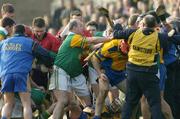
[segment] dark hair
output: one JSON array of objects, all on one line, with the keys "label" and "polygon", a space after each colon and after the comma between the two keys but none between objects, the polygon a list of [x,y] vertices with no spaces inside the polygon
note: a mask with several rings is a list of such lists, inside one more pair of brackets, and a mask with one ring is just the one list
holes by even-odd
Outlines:
[{"label": "dark hair", "polygon": [[35,26],[40,28],[45,27],[45,20],[41,17],[37,17],[33,19],[32,26]]},{"label": "dark hair", "polygon": [[72,30],[74,28],[72,27],[77,27],[78,25],[77,20],[73,20],[69,22],[69,30]]},{"label": "dark hair", "polygon": [[156,20],[156,21],[159,25],[160,21],[160,19],[154,10],[150,10],[152,11],[149,11],[145,14],[149,15],[147,14],[154,16]]},{"label": "dark hair", "polygon": [[16,22],[12,19],[8,17],[6,17],[2,19],[1,22],[1,26],[4,27],[9,26],[10,27],[14,25],[15,23]]},{"label": "dark hair", "polygon": [[97,30],[98,26],[97,22],[93,21],[89,21],[86,25],[87,26],[94,26]]},{"label": "dark hair", "polygon": [[70,15],[71,17],[75,15],[76,16],[82,16],[82,11],[80,9],[76,8],[77,9],[73,9],[70,13]]},{"label": "dark hair", "polygon": [[132,25],[131,26],[135,25],[136,22],[139,15],[138,14],[134,14],[130,16],[128,20],[128,25]]},{"label": "dark hair", "polygon": [[24,34],[25,32],[25,26],[21,24],[19,24],[15,26],[14,29],[14,33],[17,34]]},{"label": "dark hair", "polygon": [[8,3],[4,3],[6,4],[3,4],[1,8],[1,12],[8,13],[14,13],[15,11],[15,10],[12,4]]},{"label": "dark hair", "polygon": [[146,26],[146,27],[151,28],[152,28],[156,26],[156,20],[154,16],[150,15],[146,15],[144,18],[144,22]]}]

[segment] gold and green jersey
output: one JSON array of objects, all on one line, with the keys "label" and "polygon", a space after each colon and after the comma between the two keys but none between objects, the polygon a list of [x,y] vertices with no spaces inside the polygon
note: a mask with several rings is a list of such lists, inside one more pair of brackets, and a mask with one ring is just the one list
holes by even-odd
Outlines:
[{"label": "gold and green jersey", "polygon": [[55,59],[55,65],[61,68],[72,78],[77,76],[81,74],[82,72],[82,65],[80,61],[84,48],[85,49],[89,48],[89,46],[86,38],[80,35],[76,34],[71,34],[66,37],[66,38],[63,42],[58,51],[58,53]]},{"label": "gold and green jersey", "polygon": [[0,41],[5,39],[6,38],[8,33],[5,28],[1,27],[0,28]]}]

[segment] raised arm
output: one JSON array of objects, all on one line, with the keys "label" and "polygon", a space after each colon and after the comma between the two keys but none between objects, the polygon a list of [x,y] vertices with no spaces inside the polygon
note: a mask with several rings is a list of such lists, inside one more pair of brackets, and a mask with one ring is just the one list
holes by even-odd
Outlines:
[{"label": "raised arm", "polygon": [[87,42],[90,44],[95,44],[107,42],[112,40],[112,36],[108,36],[110,37],[87,37]]},{"label": "raised arm", "polygon": [[117,30],[115,29],[113,33],[113,38],[116,39],[123,39],[128,40],[128,38],[132,33],[136,31],[136,29],[129,29],[121,30]]}]

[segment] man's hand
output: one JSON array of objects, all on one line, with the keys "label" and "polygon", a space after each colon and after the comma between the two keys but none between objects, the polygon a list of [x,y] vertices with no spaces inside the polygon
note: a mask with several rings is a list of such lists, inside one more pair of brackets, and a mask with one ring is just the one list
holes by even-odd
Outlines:
[{"label": "man's hand", "polygon": [[110,35],[105,38],[110,39],[112,40],[113,38],[113,33],[110,33],[112,34],[108,34]]},{"label": "man's hand", "polygon": [[175,31],[173,28],[172,30],[168,32],[168,36],[171,37],[174,35]]}]

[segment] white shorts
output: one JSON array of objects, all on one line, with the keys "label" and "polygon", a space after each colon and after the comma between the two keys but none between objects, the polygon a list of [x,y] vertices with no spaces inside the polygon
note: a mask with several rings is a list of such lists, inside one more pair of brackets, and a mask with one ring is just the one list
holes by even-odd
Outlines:
[{"label": "white shorts", "polygon": [[97,84],[96,80],[98,79],[98,75],[97,71],[93,68],[89,66],[88,69],[89,74],[89,78],[90,84]]},{"label": "white shorts", "polygon": [[52,75],[50,79],[49,91],[50,90],[56,90],[54,89],[58,90],[69,91],[67,92],[73,91],[75,92],[77,96],[89,96],[90,94],[88,87],[86,84],[86,80],[83,74],[81,74],[78,76],[73,78],[69,78],[71,77],[62,69],[55,66],[54,65],[54,70]]}]

